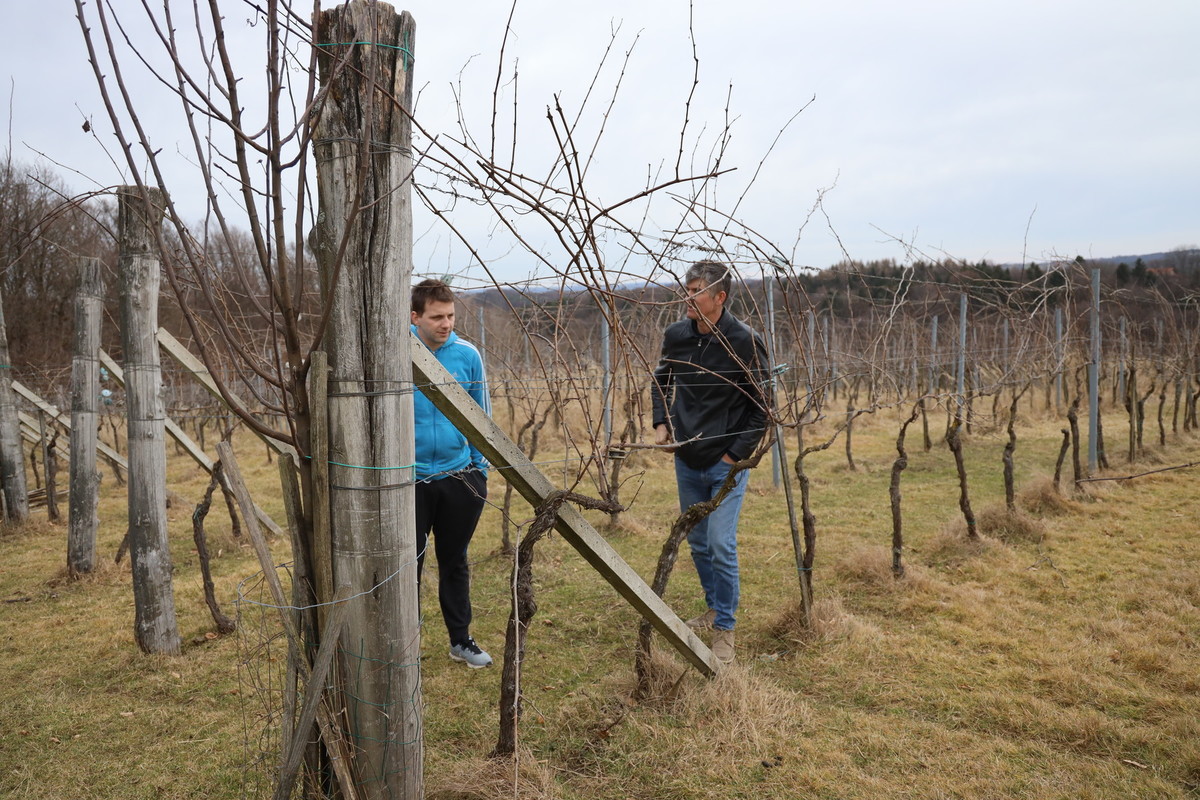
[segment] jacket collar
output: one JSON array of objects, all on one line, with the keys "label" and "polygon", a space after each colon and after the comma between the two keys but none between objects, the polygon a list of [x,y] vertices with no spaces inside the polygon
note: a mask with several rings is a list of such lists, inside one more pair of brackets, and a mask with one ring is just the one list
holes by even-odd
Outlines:
[{"label": "jacket collar", "polygon": [[717,332],[726,333],[730,330],[730,326],[736,324],[736,320],[727,308],[723,307],[721,315],[713,326],[713,330],[708,333],[701,333],[699,329],[698,320],[687,319],[691,326],[692,331],[698,336],[703,336],[712,335]]},{"label": "jacket collar", "polygon": [[436,353],[442,348],[455,342],[458,337],[456,331],[451,331],[450,335],[445,343],[436,350],[431,349],[428,346],[420,336],[416,324],[410,324],[410,332],[413,337],[432,352]]}]

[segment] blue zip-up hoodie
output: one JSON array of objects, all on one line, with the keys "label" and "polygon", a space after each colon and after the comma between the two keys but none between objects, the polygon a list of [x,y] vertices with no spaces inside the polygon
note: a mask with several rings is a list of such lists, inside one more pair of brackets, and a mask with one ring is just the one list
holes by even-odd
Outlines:
[{"label": "blue zip-up hoodie", "polygon": [[[483,456],[452,423],[422,392],[414,393],[414,416],[416,477],[418,481],[441,478],[469,467],[480,470],[486,476],[489,465]],[[460,338],[452,331],[447,341],[434,352],[435,357],[455,378],[490,418],[492,411],[482,357],[474,345]],[[416,326],[411,325],[411,335],[423,344]]]}]

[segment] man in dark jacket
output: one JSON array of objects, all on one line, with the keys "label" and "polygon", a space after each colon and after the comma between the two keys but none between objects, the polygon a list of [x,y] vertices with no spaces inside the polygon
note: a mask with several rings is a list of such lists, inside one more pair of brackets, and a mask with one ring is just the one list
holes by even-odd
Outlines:
[{"label": "man in dark jacket", "polygon": [[[660,363],[655,371],[652,392],[654,426],[658,445],[676,442],[675,465],[681,511],[715,496],[736,462],[752,456],[767,427],[767,399],[768,358],[762,338],[724,308],[732,283],[729,267],[713,260],[693,263],[686,275],[687,318],[669,326],[665,331]],[[739,584],[736,529],[749,473],[744,469],[735,476],[735,486],[715,510],[693,528],[687,538],[709,610],[686,623],[696,629],[714,629],[712,646],[715,657],[725,664],[734,661],[734,617],[739,601]]]}]

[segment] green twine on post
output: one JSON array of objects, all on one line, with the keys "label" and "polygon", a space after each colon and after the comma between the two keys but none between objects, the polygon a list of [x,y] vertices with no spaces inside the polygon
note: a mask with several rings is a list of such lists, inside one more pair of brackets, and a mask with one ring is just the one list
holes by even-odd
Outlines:
[{"label": "green twine on post", "polygon": [[390,467],[386,466],[369,466],[348,464],[330,460],[326,462],[329,464],[352,469],[373,470],[380,471],[410,469],[415,468],[415,463],[407,465],[395,466]]},{"label": "green twine on post", "polygon": [[318,47],[331,47],[344,46],[367,45],[375,46],[399,50],[404,56],[403,66],[406,72],[410,67],[409,59],[415,59],[409,47],[409,40],[408,31],[404,32],[404,43],[401,45],[396,45],[377,42],[364,41],[322,43],[315,45]]},{"label": "green twine on post", "polygon": [[[372,470],[384,471],[391,470],[412,469],[416,467],[416,462],[407,465],[393,466],[377,466],[357,465],[344,463],[331,460],[326,460],[327,464],[353,469]],[[302,457],[311,461],[312,455],[305,455]]]}]

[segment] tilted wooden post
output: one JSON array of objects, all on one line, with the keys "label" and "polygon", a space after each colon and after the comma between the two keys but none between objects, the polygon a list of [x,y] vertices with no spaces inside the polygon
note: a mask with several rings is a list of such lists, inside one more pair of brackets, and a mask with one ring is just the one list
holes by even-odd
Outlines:
[{"label": "tilted wooden post", "polygon": [[0,481],[3,485],[6,519],[12,522],[22,522],[29,517],[29,505],[24,460],[24,454],[16,405],[12,387],[12,371],[3,310],[3,301],[0,297]]},{"label": "tilted wooden post", "polygon": [[342,639],[343,680],[349,735],[355,747],[355,772],[364,798],[420,798],[423,790],[419,619],[412,482],[414,454],[411,365],[406,357],[412,263],[411,172],[411,113],[414,22],[408,13],[397,14],[387,3],[353,0],[346,5],[318,13],[315,28],[321,84],[327,93],[313,135],[318,181],[318,216],[311,240],[319,264],[324,298],[331,308],[324,346],[329,358],[328,442],[333,576],[332,585],[351,587],[351,606]]},{"label": "tilted wooden post", "polygon": [[177,654],[180,649],[173,595],[172,568],[167,535],[166,496],[166,460],[161,372],[156,338],[160,264],[155,230],[161,223],[166,200],[164,192],[146,187],[126,186],[117,189],[119,239],[120,307],[127,405],[129,538],[135,605],[135,637],[142,650],[148,653]]},{"label": "tilted wooden post", "polygon": [[[208,473],[213,474],[216,465],[204,451],[171,417],[164,414],[163,422],[166,433],[175,441],[178,447]],[[103,349],[99,349],[99,359],[101,366],[108,370],[111,378],[117,385],[125,387],[124,370]],[[280,536],[285,533],[262,508],[255,504],[253,507],[257,518],[273,535]],[[165,337],[170,336],[161,329],[157,333],[160,349],[166,350],[162,346]],[[223,491],[229,491],[226,482],[222,479]]]},{"label": "tilted wooden post", "polygon": [[[427,348],[412,338],[410,348],[415,377],[427,397],[481,452],[497,472],[535,508],[540,508],[559,491],[541,471],[470,397]],[[715,675],[718,665],[710,650],[699,638],[631,567],[573,506],[565,504],[558,507],[555,528],[613,588],[639,612],[680,654],[705,675]]]},{"label": "tilted wooden post", "polygon": [[68,569],[71,576],[92,572],[95,567],[96,538],[98,527],[98,489],[100,478],[97,468],[97,442],[100,332],[103,297],[103,282],[98,258],[88,258],[80,264],[80,278],[76,294],[74,351],[72,360],[71,389],[70,483],[68,511]]}]

